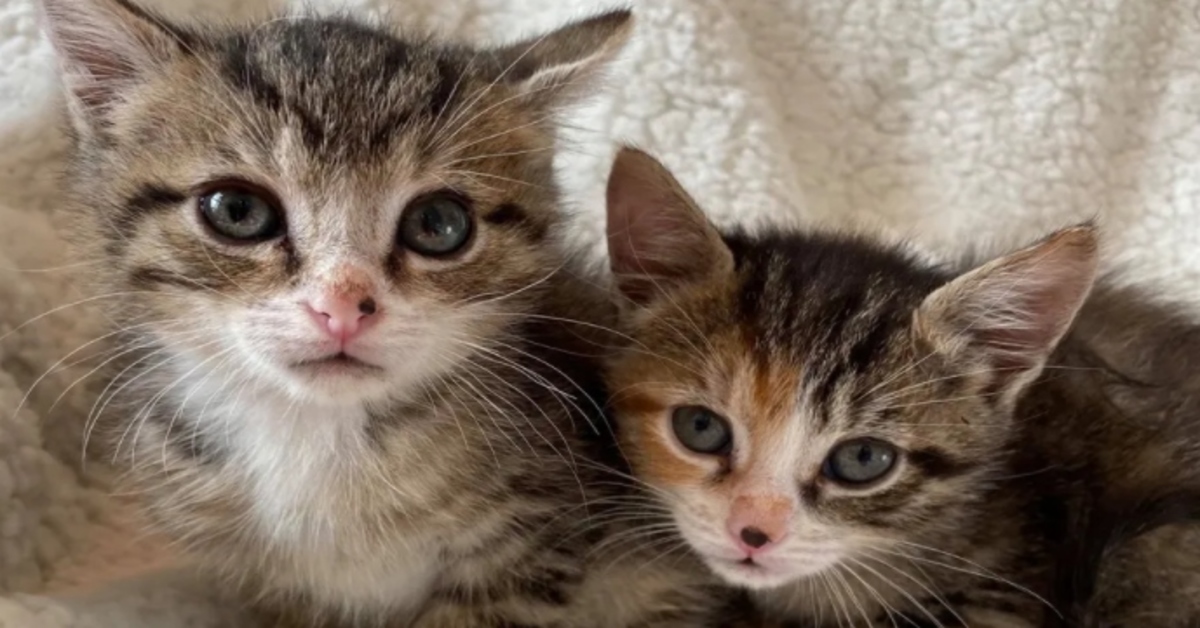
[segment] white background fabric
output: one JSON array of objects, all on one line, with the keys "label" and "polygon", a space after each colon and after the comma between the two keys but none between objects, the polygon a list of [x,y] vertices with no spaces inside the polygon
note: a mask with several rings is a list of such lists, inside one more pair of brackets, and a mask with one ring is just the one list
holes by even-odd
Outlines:
[{"label": "white background fabric", "polygon": [[[1200,0],[634,0],[638,31],[607,91],[575,115],[560,165],[578,218],[578,245],[600,251],[603,183],[614,139],[629,140],[660,154],[718,223],[792,222],[827,226],[876,225],[944,252],[1009,244],[1081,218],[1098,217],[1105,228],[1110,262],[1186,301],[1200,297]],[[69,352],[99,335],[107,322],[88,304],[66,307],[79,299],[78,271],[55,234],[53,211],[60,200],[55,177],[65,145],[56,125],[57,87],[49,48],[39,31],[34,0],[0,0],[0,593],[0,627],[224,625],[222,617],[184,584],[157,577],[91,593],[76,592],[165,555],[159,544],[135,534],[114,500],[76,480],[81,427],[97,389],[84,384],[62,393],[82,371],[53,372],[21,403],[31,383]],[[343,6],[467,39],[499,41],[539,31],[612,4],[601,0],[358,0],[345,4],[315,0],[318,11]],[[238,0],[158,0],[169,14],[228,18],[259,8]],[[22,323],[53,308],[62,310],[16,329]]]}]

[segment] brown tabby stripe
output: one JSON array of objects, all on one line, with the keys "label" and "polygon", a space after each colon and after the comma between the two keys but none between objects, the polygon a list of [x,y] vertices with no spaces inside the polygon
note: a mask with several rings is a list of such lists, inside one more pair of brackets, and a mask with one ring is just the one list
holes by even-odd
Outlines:
[{"label": "brown tabby stripe", "polygon": [[209,278],[198,279],[185,276],[177,272],[157,267],[140,267],[134,269],[129,276],[129,281],[132,287],[143,290],[163,286],[167,286],[192,290],[200,290],[211,291],[219,288],[224,282],[215,283]]},{"label": "brown tabby stripe", "polygon": [[[464,80],[462,64],[456,59],[444,57],[432,62],[432,77],[423,96],[407,107],[396,108],[376,120],[364,120],[359,124],[371,123],[369,127],[354,128],[352,136],[345,133],[342,111],[351,109],[341,101],[361,97],[355,86],[367,84],[386,84],[407,73],[416,61],[413,47],[353,21],[328,20],[312,22],[313,29],[284,29],[277,35],[282,41],[272,43],[288,52],[290,61],[299,67],[293,69],[330,84],[330,89],[316,97],[302,86],[282,85],[272,75],[272,67],[262,63],[263,56],[279,54],[262,48],[261,34],[243,34],[225,41],[223,73],[229,84],[251,96],[258,104],[274,112],[286,112],[300,127],[302,141],[309,150],[332,159],[359,159],[377,154],[412,127],[413,117],[419,115],[426,119],[444,118],[449,107],[456,101]],[[330,74],[324,64],[329,52],[330,30],[336,30],[338,45],[377,51],[377,62],[344,75]]]},{"label": "brown tabby stripe", "polygon": [[161,183],[143,183],[135,193],[126,198],[112,222],[114,232],[114,239],[123,242],[132,236],[139,222],[150,214],[174,208],[188,200],[189,194]]},{"label": "brown tabby stripe", "polygon": [[536,242],[543,240],[548,230],[548,224],[544,221],[533,220],[526,210],[518,204],[510,202],[498,205],[490,212],[482,216],[483,220],[490,224],[516,228],[529,235],[531,241]]},{"label": "brown tabby stripe", "polygon": [[906,452],[906,459],[910,462],[928,478],[946,478],[970,472],[977,469],[978,465],[969,461],[956,459],[947,453],[935,447],[927,447]]}]

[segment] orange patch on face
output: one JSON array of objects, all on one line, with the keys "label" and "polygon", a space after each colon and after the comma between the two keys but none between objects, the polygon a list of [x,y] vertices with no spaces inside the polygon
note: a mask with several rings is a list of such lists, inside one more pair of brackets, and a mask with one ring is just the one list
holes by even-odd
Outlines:
[{"label": "orange patch on face", "polygon": [[747,355],[740,363],[737,374],[731,381],[730,397],[735,401],[731,404],[751,441],[751,452],[758,451],[766,444],[778,441],[795,414],[801,377],[801,370],[795,365]]},{"label": "orange patch on face", "polygon": [[637,450],[637,473],[651,483],[674,486],[701,484],[711,475],[710,471],[696,461],[687,459],[670,446],[665,439],[670,436],[663,436],[652,426],[650,421],[646,421],[647,429],[639,439]]},{"label": "orange patch on face", "polygon": [[710,474],[704,467],[680,454],[667,440],[672,437],[668,428],[665,432],[660,422],[672,409],[652,393],[636,392],[621,396],[612,403],[621,421],[621,435],[625,450],[639,477],[653,484],[672,485],[694,484],[702,482]]},{"label": "orange patch on face", "polygon": [[654,395],[638,392],[631,392],[614,398],[613,405],[622,416],[636,416],[643,417],[663,411],[665,407]]},{"label": "orange patch on face", "polygon": [[[671,368],[634,360],[615,370],[614,384],[625,391],[612,401],[620,422],[626,452],[637,473],[645,480],[662,485],[694,485],[710,483],[713,478],[713,467],[700,456],[682,451],[674,442],[670,424],[671,400],[677,398],[679,387],[708,386],[694,391],[697,398],[716,398],[723,402],[713,410],[729,413],[727,420],[743,429],[735,429],[734,461],[730,480],[711,487],[717,491],[732,490],[739,478],[754,462],[738,456],[763,451],[780,439],[796,412],[801,376],[800,368],[787,362],[767,360],[735,350],[723,352],[732,358],[712,365],[707,385],[673,372]],[[665,382],[662,387],[670,386],[674,391],[657,390],[650,382]],[[720,339],[713,338],[712,346],[721,348]],[[750,440],[739,449],[738,438]]]},{"label": "orange patch on face", "polygon": [[774,363],[767,361],[757,361],[752,371],[753,409],[752,416],[770,421],[773,427],[787,416],[795,405],[800,381],[799,369],[789,365]]}]

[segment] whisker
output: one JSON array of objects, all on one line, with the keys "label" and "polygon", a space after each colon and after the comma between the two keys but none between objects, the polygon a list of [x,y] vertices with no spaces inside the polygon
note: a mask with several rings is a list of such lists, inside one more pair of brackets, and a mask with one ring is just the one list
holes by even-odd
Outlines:
[{"label": "whisker", "polygon": [[870,626],[871,622],[871,617],[862,603],[851,584],[847,581],[843,572],[846,567],[842,564],[835,564],[834,569],[830,570],[831,575],[837,578],[840,582],[848,597],[864,619],[864,626]]},{"label": "whisker", "polygon": [[[928,585],[888,561],[882,560],[877,557],[866,556],[866,558],[888,567],[903,577],[920,587],[931,596],[943,607],[963,626],[969,625],[948,602],[948,601]],[[940,623],[934,615],[927,609],[920,605],[898,585],[878,571],[866,564],[859,562],[861,566],[876,574],[882,581],[908,597],[913,604],[919,608],[936,623]]]},{"label": "whisker", "polygon": [[149,293],[148,291],[140,291],[125,291],[110,293],[88,297],[63,305],[55,307],[47,311],[33,317],[18,325],[0,336],[0,342],[4,340],[28,326],[46,317],[70,308],[106,299]]},{"label": "whisker", "polygon": [[[160,400],[178,385],[190,379],[192,375],[215,359],[223,358],[235,349],[231,346],[203,360],[155,394],[134,417],[133,422],[137,424],[131,444],[131,462],[136,465],[137,444],[142,428],[150,419],[155,408]],[[128,432],[128,427],[116,447],[117,452],[121,449],[125,436]]]},{"label": "whisker", "polygon": [[1028,588],[1002,577],[979,565],[960,556],[934,548],[909,542],[900,542],[900,544],[910,546],[961,561],[976,568],[977,570],[963,568],[922,556],[897,552],[876,548],[875,551],[950,570],[956,572],[991,580],[1011,587],[1034,598],[1055,613],[1059,614],[1058,610],[1047,600]]},{"label": "whisker", "polygon": [[[867,593],[872,596],[884,611],[893,628],[899,628],[895,618],[896,611],[877,590],[855,571],[852,564],[845,564],[838,567],[844,567],[846,572],[848,573],[859,582]],[[870,616],[865,616],[868,624],[872,623]],[[858,561],[851,559],[851,563],[858,563]],[[939,628],[943,628],[939,624]]]}]

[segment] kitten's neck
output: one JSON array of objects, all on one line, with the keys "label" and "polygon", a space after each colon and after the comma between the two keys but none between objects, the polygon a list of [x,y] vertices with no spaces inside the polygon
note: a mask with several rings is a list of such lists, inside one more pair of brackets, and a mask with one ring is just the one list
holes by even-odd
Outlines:
[{"label": "kitten's neck", "polygon": [[[159,492],[148,504],[154,517],[189,544],[213,544],[200,555],[220,572],[256,583],[252,586],[268,593],[301,591],[320,607],[404,616],[424,599],[440,568],[439,543],[428,526],[406,525],[402,513],[428,512],[443,497],[448,485],[428,463],[433,442],[439,455],[463,465],[467,443],[457,431],[438,421],[413,421],[403,426],[407,438],[391,438],[384,447],[369,427],[377,417],[362,403],[320,403],[297,399],[266,383],[250,383],[227,390],[221,373],[206,373],[202,368],[187,375],[188,384],[162,398],[166,416],[177,416],[174,427],[203,443],[209,459],[181,459],[187,452],[172,447],[164,421],[148,424],[133,449],[135,469],[146,485]],[[181,365],[174,379],[189,371]],[[398,483],[397,476],[412,480]]]}]

